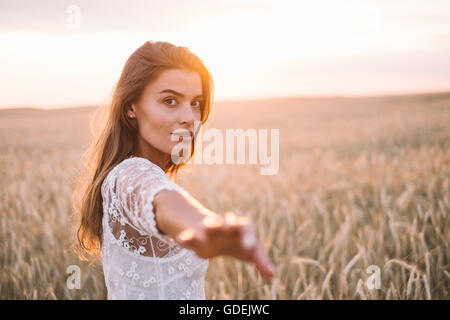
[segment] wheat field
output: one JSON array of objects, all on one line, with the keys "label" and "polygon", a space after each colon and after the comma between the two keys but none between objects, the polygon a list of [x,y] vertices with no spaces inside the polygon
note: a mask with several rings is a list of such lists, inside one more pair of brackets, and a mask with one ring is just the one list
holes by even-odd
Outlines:
[{"label": "wheat field", "polygon": [[[259,175],[259,165],[195,165],[181,172],[179,183],[207,207],[220,213],[230,210],[251,217],[257,226],[257,231],[278,271],[278,277],[272,281],[261,278],[254,266],[225,257],[211,259],[206,278],[206,299],[450,299],[450,93],[358,98],[309,98],[217,102],[207,126],[217,128],[280,128],[280,166],[278,174],[271,176]],[[0,110],[0,299],[106,299],[106,291],[100,261],[90,265],[79,260],[71,249],[74,226],[70,200],[81,166],[81,156],[89,141],[89,119],[95,106],[52,110],[22,109]],[[81,267],[81,290],[69,289],[66,284],[70,264]],[[379,266],[381,287],[372,289],[368,285],[368,266]]]}]

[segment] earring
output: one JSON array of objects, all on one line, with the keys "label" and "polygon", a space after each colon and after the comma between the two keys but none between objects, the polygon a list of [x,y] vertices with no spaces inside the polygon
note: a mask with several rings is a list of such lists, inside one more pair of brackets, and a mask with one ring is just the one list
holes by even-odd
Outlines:
[{"label": "earring", "polygon": [[131,119],[135,118],[134,117],[134,116],[130,114],[129,117]]}]

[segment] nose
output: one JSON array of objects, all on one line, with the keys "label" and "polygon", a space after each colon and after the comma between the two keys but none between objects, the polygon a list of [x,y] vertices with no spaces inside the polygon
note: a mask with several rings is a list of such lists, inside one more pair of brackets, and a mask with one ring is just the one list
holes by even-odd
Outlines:
[{"label": "nose", "polygon": [[180,112],[179,117],[179,122],[182,124],[189,125],[193,125],[194,121],[196,120],[195,118],[195,114],[191,106],[190,107],[190,103],[184,103],[180,109],[179,107]]}]

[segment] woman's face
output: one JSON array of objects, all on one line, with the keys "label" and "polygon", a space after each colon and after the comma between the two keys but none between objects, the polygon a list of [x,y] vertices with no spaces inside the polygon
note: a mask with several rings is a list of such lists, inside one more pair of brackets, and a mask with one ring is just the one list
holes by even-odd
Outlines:
[{"label": "woman's face", "polygon": [[200,75],[196,72],[185,69],[170,69],[162,72],[158,78],[146,86],[139,100],[134,104],[128,112],[128,116],[134,117],[138,124],[138,147],[140,156],[151,158],[155,161],[162,163],[162,158],[171,153],[173,147],[179,143],[182,139],[175,132],[187,134],[191,133],[191,136],[183,139],[191,139],[194,131],[194,121],[201,121],[202,87]]}]

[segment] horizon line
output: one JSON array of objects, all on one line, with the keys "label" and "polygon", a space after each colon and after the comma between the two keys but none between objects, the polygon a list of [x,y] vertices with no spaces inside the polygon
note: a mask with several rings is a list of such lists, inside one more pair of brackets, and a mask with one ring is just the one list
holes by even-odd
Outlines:
[{"label": "horizon line", "polygon": [[[313,95],[293,95],[275,96],[260,98],[228,98],[215,100],[214,103],[228,103],[247,102],[258,101],[281,100],[323,99],[351,99],[372,98],[395,97],[417,96],[450,94],[450,88],[445,90],[429,91],[418,91],[409,93],[407,92],[397,92],[373,94],[341,94],[343,95],[335,94]],[[91,104],[84,104],[68,105],[56,107],[46,107],[39,105],[20,105],[12,106],[10,105],[0,106],[0,110],[18,110],[22,109],[41,110],[45,111],[70,109],[98,107],[105,104],[101,103],[93,103]]]}]

